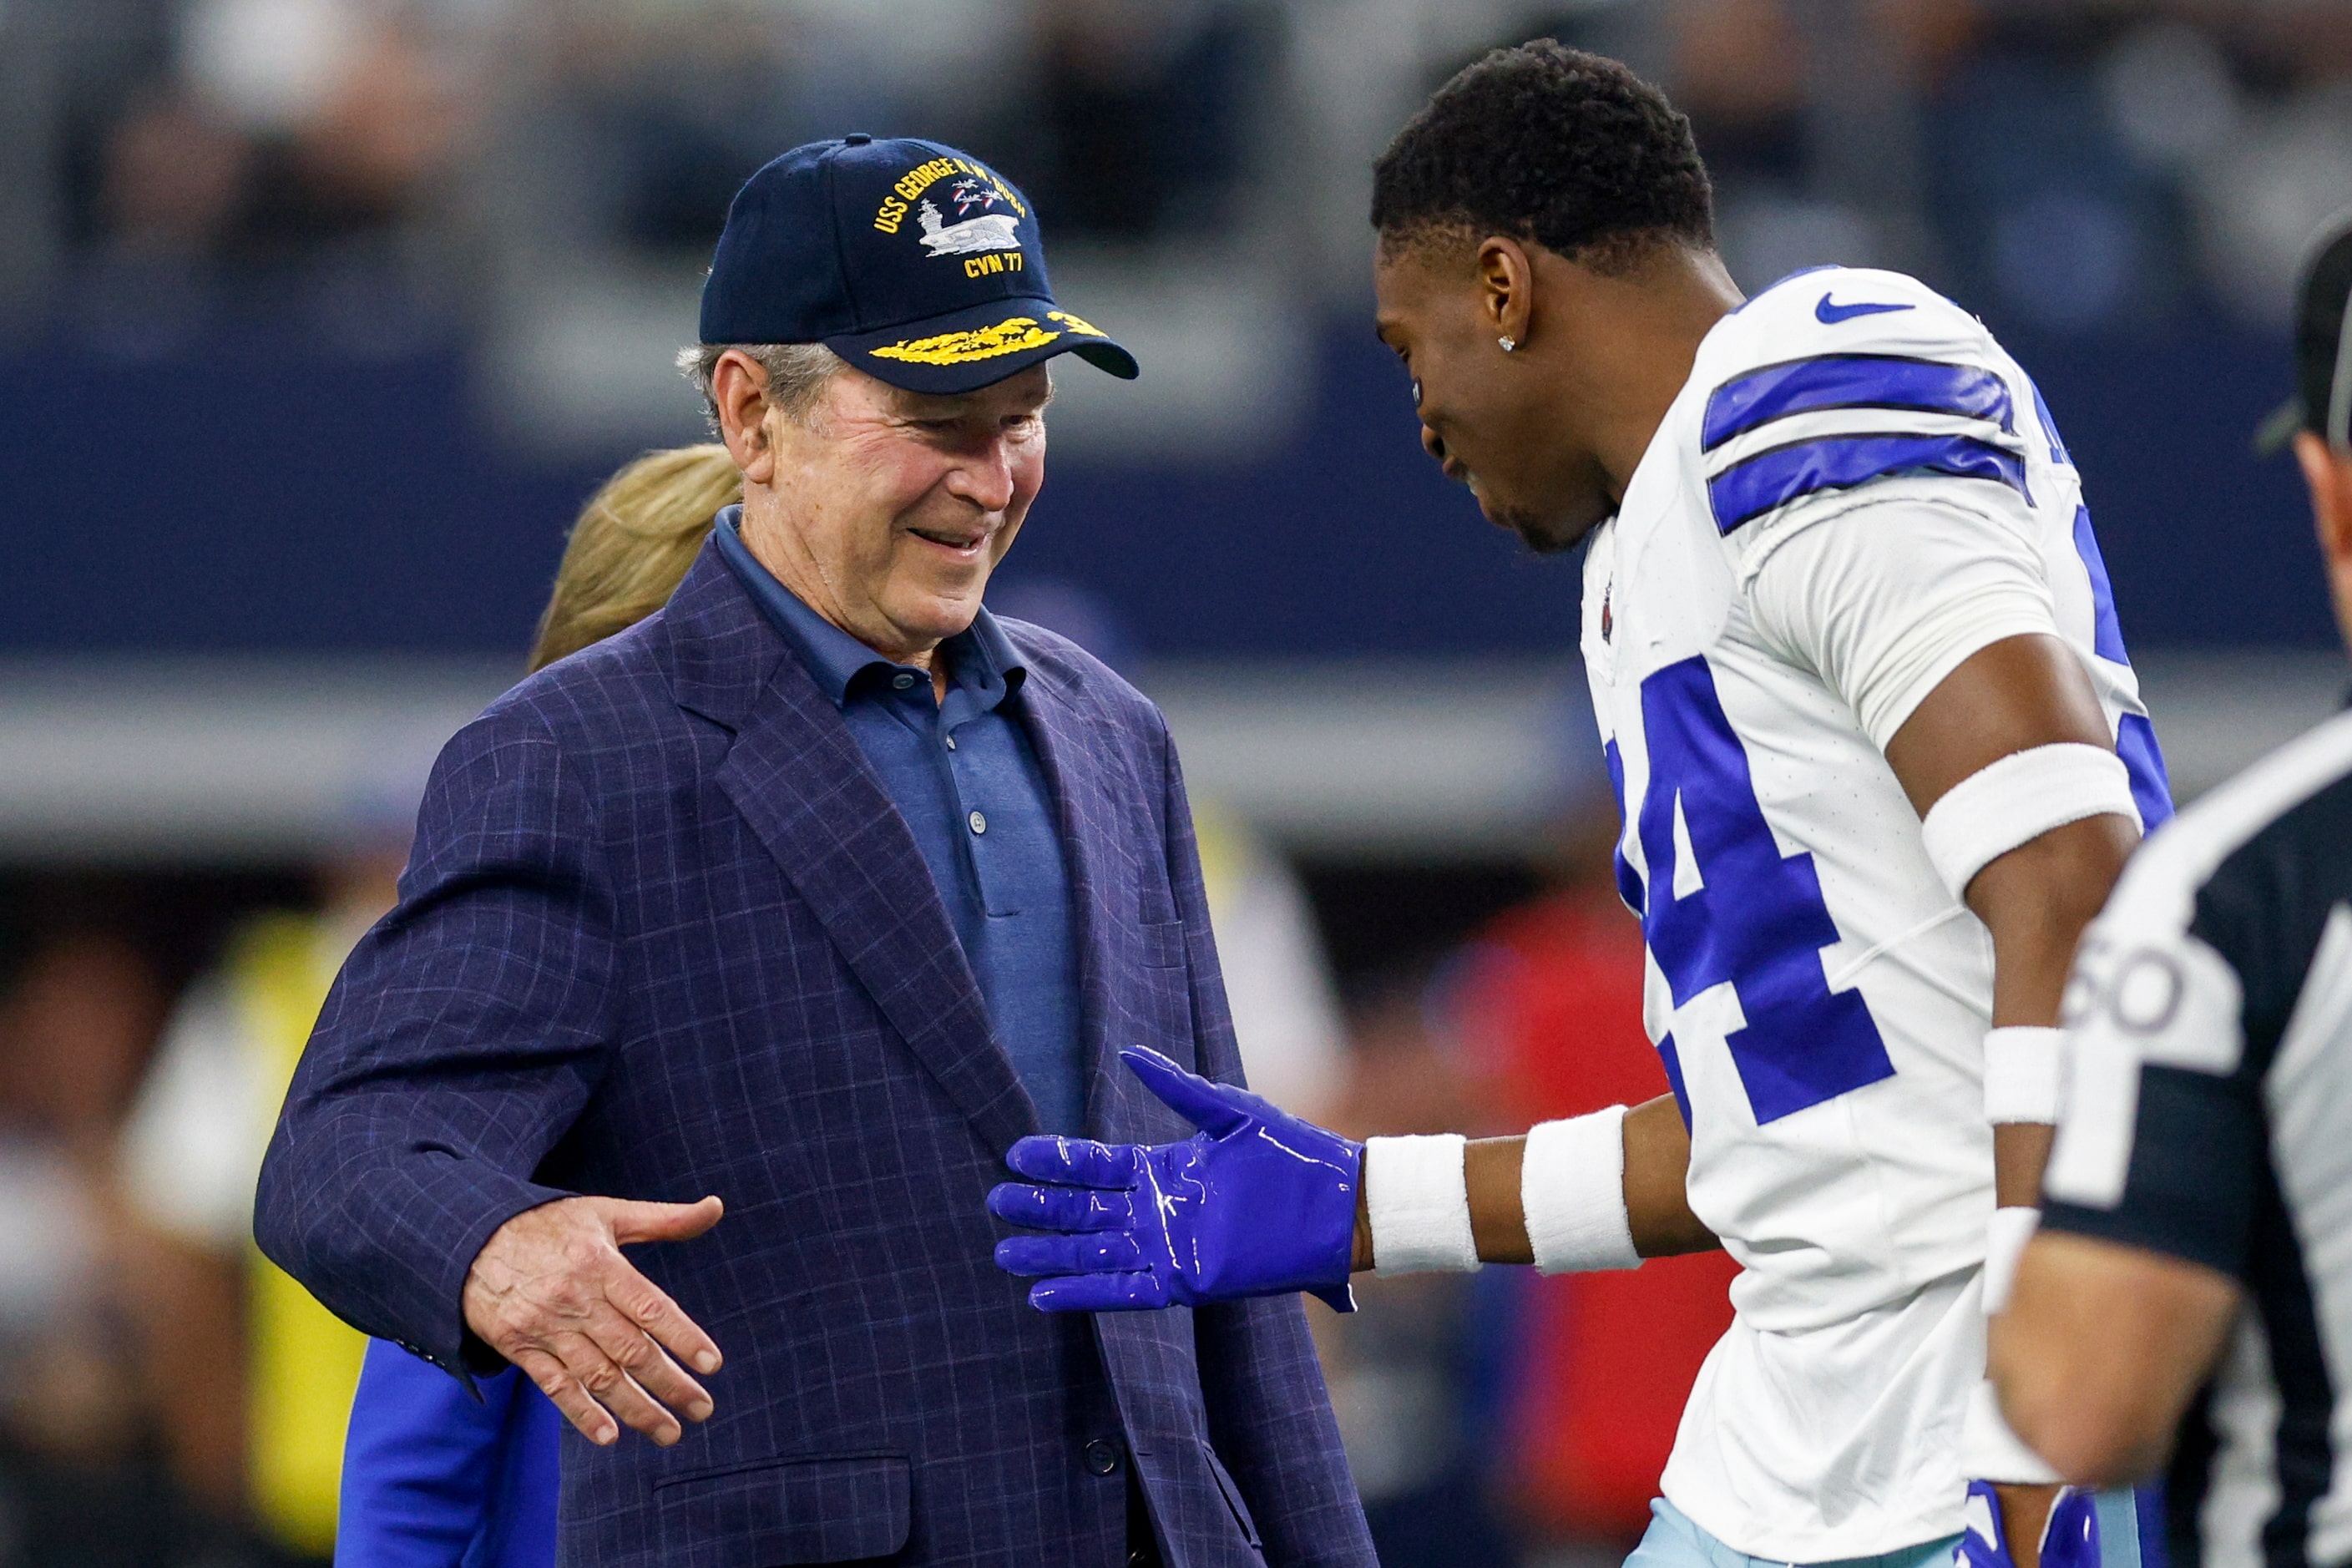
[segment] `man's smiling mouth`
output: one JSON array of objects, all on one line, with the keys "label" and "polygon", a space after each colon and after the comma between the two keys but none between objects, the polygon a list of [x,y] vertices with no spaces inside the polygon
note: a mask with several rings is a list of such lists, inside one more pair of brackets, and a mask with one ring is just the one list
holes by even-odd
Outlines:
[{"label": "man's smiling mouth", "polygon": [[993,531],[985,529],[971,531],[935,530],[909,527],[908,531],[919,538],[944,548],[960,552],[970,552],[984,544]]}]

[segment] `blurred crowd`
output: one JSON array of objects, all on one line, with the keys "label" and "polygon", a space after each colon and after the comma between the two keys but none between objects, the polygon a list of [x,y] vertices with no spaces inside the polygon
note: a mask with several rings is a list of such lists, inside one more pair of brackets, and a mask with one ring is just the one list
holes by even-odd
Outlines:
[{"label": "blurred crowd", "polygon": [[2352,9],[2289,0],[2179,0],[2132,5],[1919,0],[1811,5],[1768,0],[1691,0],[1669,7],[1672,91],[1692,117],[1721,189],[1727,245],[1751,282],[1820,260],[1867,258],[1921,273],[1965,298],[1999,305],[2027,324],[2064,331],[2161,322],[2213,306],[2262,324],[2277,321],[2312,234],[2352,198]]},{"label": "blurred crowd", "polygon": [[37,0],[0,9],[0,142],[10,143],[18,291],[48,274],[98,289],[100,305],[248,279],[263,285],[261,309],[369,310],[389,294],[444,304],[500,268],[562,253],[658,263],[706,258],[732,192],[751,169],[795,142],[857,127],[921,132],[992,150],[1068,233],[1123,241],[1222,222],[1220,207],[1235,188],[1254,102],[1265,105],[1270,7],[1251,0],[1197,0],[1145,7],[1108,0],[940,0],[913,9],[856,0]]},{"label": "blurred crowd", "polygon": [[20,0],[0,12],[0,301],[83,298],[102,317],[247,281],[251,309],[368,320],[390,300],[448,313],[501,283],[569,261],[655,268],[700,259],[740,178],[787,144],[853,128],[923,132],[985,151],[1033,193],[1057,241],[1138,256],[1162,247],[1276,256],[1323,290],[1360,287],[1362,168],[1423,90],[1486,45],[1547,31],[1622,56],[1659,79],[1692,114],[1721,188],[1727,249],[1750,284],[1830,257],[1897,264],[2050,328],[2087,331],[2211,308],[2269,321],[2308,234],[2352,191],[2352,10],[2327,0],[936,0],[913,7],[856,0]]},{"label": "blurred crowd", "polygon": [[141,1171],[128,1132],[152,1092],[160,1047],[224,931],[208,906],[281,900],[297,888],[286,879],[93,874],[10,877],[0,973],[0,1565],[88,1563],[110,1568],[233,1568],[274,1561],[261,1536],[246,1527],[245,1273],[248,1244],[241,1236],[193,1239],[163,1216],[180,1174]]}]

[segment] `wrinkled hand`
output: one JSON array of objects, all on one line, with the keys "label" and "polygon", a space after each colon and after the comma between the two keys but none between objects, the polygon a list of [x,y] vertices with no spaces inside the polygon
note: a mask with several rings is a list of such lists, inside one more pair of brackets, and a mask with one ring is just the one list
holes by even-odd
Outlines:
[{"label": "wrinkled hand", "polygon": [[464,1320],[478,1336],[530,1377],[584,1436],[602,1446],[617,1441],[622,1422],[667,1447],[678,1441],[684,1431],[674,1410],[698,1423],[714,1409],[709,1394],[672,1357],[682,1359],[705,1374],[718,1371],[722,1360],[716,1344],[669,1298],[622,1257],[622,1246],[692,1238],[713,1227],[724,1212],[717,1196],[687,1205],[585,1196],[558,1200],[519,1214],[496,1230],[472,1263],[463,1292]]},{"label": "wrinkled hand", "polygon": [[1348,1282],[1353,1253],[1363,1146],[1295,1117],[1248,1091],[1210,1082],[1151,1050],[1132,1047],[1121,1058],[1152,1092],[1202,1131],[1185,1142],[1155,1146],[1115,1145],[1056,1137],[1024,1137],[1006,1155],[1011,1170],[1040,1184],[1005,1184],[992,1190],[987,1205],[999,1217],[1050,1235],[1009,1237],[994,1249],[997,1265],[1018,1277],[1041,1277],[1029,1294],[1032,1305],[1047,1311],[1144,1310],[1308,1290],[1340,1310],[1353,1310]]}]

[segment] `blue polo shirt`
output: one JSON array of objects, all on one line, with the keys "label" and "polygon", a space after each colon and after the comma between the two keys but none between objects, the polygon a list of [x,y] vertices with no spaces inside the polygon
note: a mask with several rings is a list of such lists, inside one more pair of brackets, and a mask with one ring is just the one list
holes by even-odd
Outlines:
[{"label": "blue polo shirt", "polygon": [[1017,708],[1026,668],[987,611],[938,650],[950,677],[944,701],[936,700],[929,672],[891,662],[820,616],[759,563],[739,536],[740,506],[718,515],[714,537],[723,558],[844,719],[921,849],[996,1030],[1049,1133],[1082,1131],[1086,1088],[1068,870],[1052,795]]}]

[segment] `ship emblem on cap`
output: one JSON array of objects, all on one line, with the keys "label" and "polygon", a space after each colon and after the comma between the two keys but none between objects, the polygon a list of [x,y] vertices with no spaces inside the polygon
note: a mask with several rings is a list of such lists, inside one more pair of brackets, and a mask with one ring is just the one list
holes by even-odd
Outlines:
[{"label": "ship emblem on cap", "polygon": [[946,224],[932,200],[923,199],[917,211],[923,244],[931,256],[962,255],[986,251],[1019,249],[1018,216],[1012,213],[991,213],[988,209],[1001,204],[1002,197],[986,181],[969,177],[954,182],[947,195],[960,221]]}]

